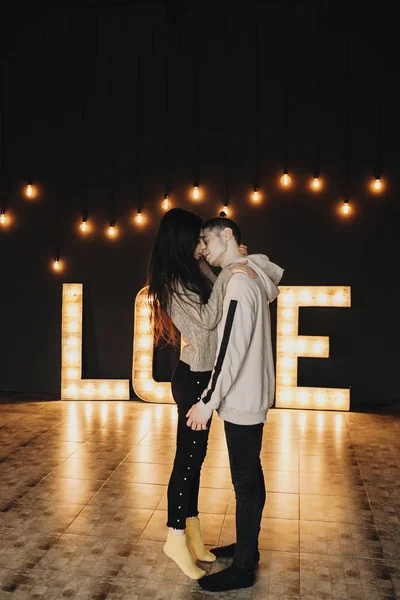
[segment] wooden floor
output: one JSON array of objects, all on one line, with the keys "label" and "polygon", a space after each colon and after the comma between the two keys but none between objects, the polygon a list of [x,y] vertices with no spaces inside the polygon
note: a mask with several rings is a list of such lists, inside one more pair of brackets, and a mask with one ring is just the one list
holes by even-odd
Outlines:
[{"label": "wooden floor", "polygon": [[[166,490],[175,449],[176,408],[170,405],[151,405],[140,402],[1,402],[0,406],[0,598],[106,600],[213,598],[245,600],[316,600],[327,598],[361,600],[391,600],[400,596],[400,419],[393,416],[366,414],[271,410],[265,427],[262,460],[268,490],[260,537],[261,560],[254,588],[222,594],[206,594],[163,554],[162,547],[166,534]],[[229,543],[235,540],[234,523],[235,506],[222,421],[214,418],[207,457],[201,476],[200,507],[203,536],[209,546]],[[230,563],[221,560],[206,568],[212,572],[224,568]]]}]

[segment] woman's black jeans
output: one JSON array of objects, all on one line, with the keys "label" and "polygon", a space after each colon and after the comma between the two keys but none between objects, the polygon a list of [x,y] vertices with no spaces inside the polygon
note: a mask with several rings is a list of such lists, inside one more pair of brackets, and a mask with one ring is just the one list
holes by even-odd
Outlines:
[{"label": "woman's black jeans", "polygon": [[185,529],[186,523],[186,518],[198,516],[198,499],[200,480],[200,472],[206,454],[211,418],[207,424],[207,430],[195,431],[188,427],[186,413],[200,398],[202,393],[209,383],[211,372],[192,372],[186,363],[179,361],[173,375],[171,383],[172,393],[178,409],[178,420],[176,450],[174,463],[168,487],[168,517],[167,526],[176,529]]},{"label": "woman's black jeans", "polygon": [[258,539],[262,515],[266,497],[265,484],[260,458],[263,432],[263,423],[255,425],[237,425],[225,421],[224,425],[229,455],[231,475],[236,497],[236,544],[234,562],[240,568],[252,570],[256,553],[258,549]]}]

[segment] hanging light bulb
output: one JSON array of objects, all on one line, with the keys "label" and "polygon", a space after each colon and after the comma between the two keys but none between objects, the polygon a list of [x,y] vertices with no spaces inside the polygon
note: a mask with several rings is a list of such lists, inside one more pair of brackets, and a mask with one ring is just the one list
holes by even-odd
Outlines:
[{"label": "hanging light bulb", "polygon": [[321,188],[322,187],[322,183],[318,175],[315,175],[312,180],[311,183],[311,188],[315,191],[319,191]]},{"label": "hanging light bulb", "polygon": [[383,187],[383,183],[379,177],[376,177],[371,183],[371,187],[372,191],[376,193],[380,193],[382,191]]},{"label": "hanging light bulb", "polygon": [[282,186],[287,187],[290,185],[291,181],[291,179],[289,175],[285,172],[281,178],[280,181],[282,185]]},{"label": "hanging light bulb", "polygon": [[344,215],[348,215],[351,211],[351,206],[350,208],[349,201],[345,199],[342,208],[342,212]]},{"label": "hanging light bulb", "polygon": [[83,218],[82,223],[80,225],[80,230],[83,232],[87,232],[88,230],[88,226],[87,219],[85,218]]},{"label": "hanging light bulb", "polygon": [[228,216],[229,211],[228,206],[226,203],[223,207],[222,212],[226,213],[225,214],[225,216]]},{"label": "hanging light bulb", "polygon": [[2,208],[0,215],[0,224],[5,225],[6,223],[7,218],[6,217],[4,210]]},{"label": "hanging light bulb", "polygon": [[136,223],[140,224],[143,223],[144,218],[140,209],[139,209],[135,217],[135,219]]},{"label": "hanging light bulb", "polygon": [[254,202],[258,202],[260,198],[259,189],[260,188],[255,187],[253,191],[252,198],[252,199]]},{"label": "hanging light bulb", "polygon": [[115,225],[114,223],[110,223],[110,225],[107,231],[109,237],[114,238],[116,235],[116,230]]},{"label": "hanging light bulb", "polygon": [[193,198],[196,200],[200,199],[199,198],[199,189],[197,184],[195,184],[193,188]]},{"label": "hanging light bulb", "polygon": [[58,257],[54,259],[53,266],[53,270],[56,271],[60,271],[62,267],[61,263],[59,258]]},{"label": "hanging light bulb", "polygon": [[36,195],[36,191],[35,187],[31,184],[28,184],[25,189],[25,196],[30,199],[34,198]]},{"label": "hanging light bulb", "polygon": [[162,205],[161,205],[164,210],[169,210],[170,206],[170,201],[168,195],[169,194],[165,194],[164,199],[162,202]]}]

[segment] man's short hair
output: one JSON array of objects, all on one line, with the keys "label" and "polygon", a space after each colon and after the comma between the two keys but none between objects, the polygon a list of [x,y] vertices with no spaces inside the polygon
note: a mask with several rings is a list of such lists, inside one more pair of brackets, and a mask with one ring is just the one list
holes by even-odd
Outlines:
[{"label": "man's short hair", "polygon": [[239,228],[235,222],[225,217],[217,217],[206,220],[202,225],[202,229],[208,229],[212,231],[218,231],[219,233],[226,228],[230,228],[237,243],[239,246],[241,243],[241,232]]}]

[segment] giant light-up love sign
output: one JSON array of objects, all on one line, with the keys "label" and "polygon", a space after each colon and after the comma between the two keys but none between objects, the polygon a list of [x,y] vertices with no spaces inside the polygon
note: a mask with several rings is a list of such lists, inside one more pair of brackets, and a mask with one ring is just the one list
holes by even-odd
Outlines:
[{"label": "giant light-up love sign", "polygon": [[[329,356],[329,337],[298,336],[299,307],[313,306],[350,307],[350,287],[295,287],[281,286],[278,300],[277,323],[276,408],[307,408],[331,410],[349,410],[350,394],[348,389],[318,388],[302,388],[297,386],[297,360],[298,356],[326,358]],[[82,324],[83,290],[82,284],[63,284],[62,324],[62,369],[61,398],[67,400],[129,400],[129,380],[106,380],[82,379]],[[156,382],[153,377],[153,337],[150,325],[150,315],[147,300],[147,289],[143,288],[136,296],[134,315],[134,329],[132,375],[133,388],[138,397],[147,402],[173,403],[170,382]]]},{"label": "giant light-up love sign", "polygon": [[82,325],[83,303],[83,284],[63,284],[62,305],[62,357],[61,380],[61,399],[66,400],[87,400],[92,399],[111,400],[129,400],[129,380],[114,380],[82,379]]},{"label": "giant light-up love sign", "polygon": [[299,307],[351,307],[350,287],[322,287],[318,286],[308,287],[298,286],[294,287],[282,286],[278,298],[277,321],[276,396],[275,406],[281,408],[301,408],[339,410],[349,410],[350,404],[350,393],[349,389],[297,387],[298,363],[298,357],[329,358],[329,337],[303,336],[298,335]]}]

